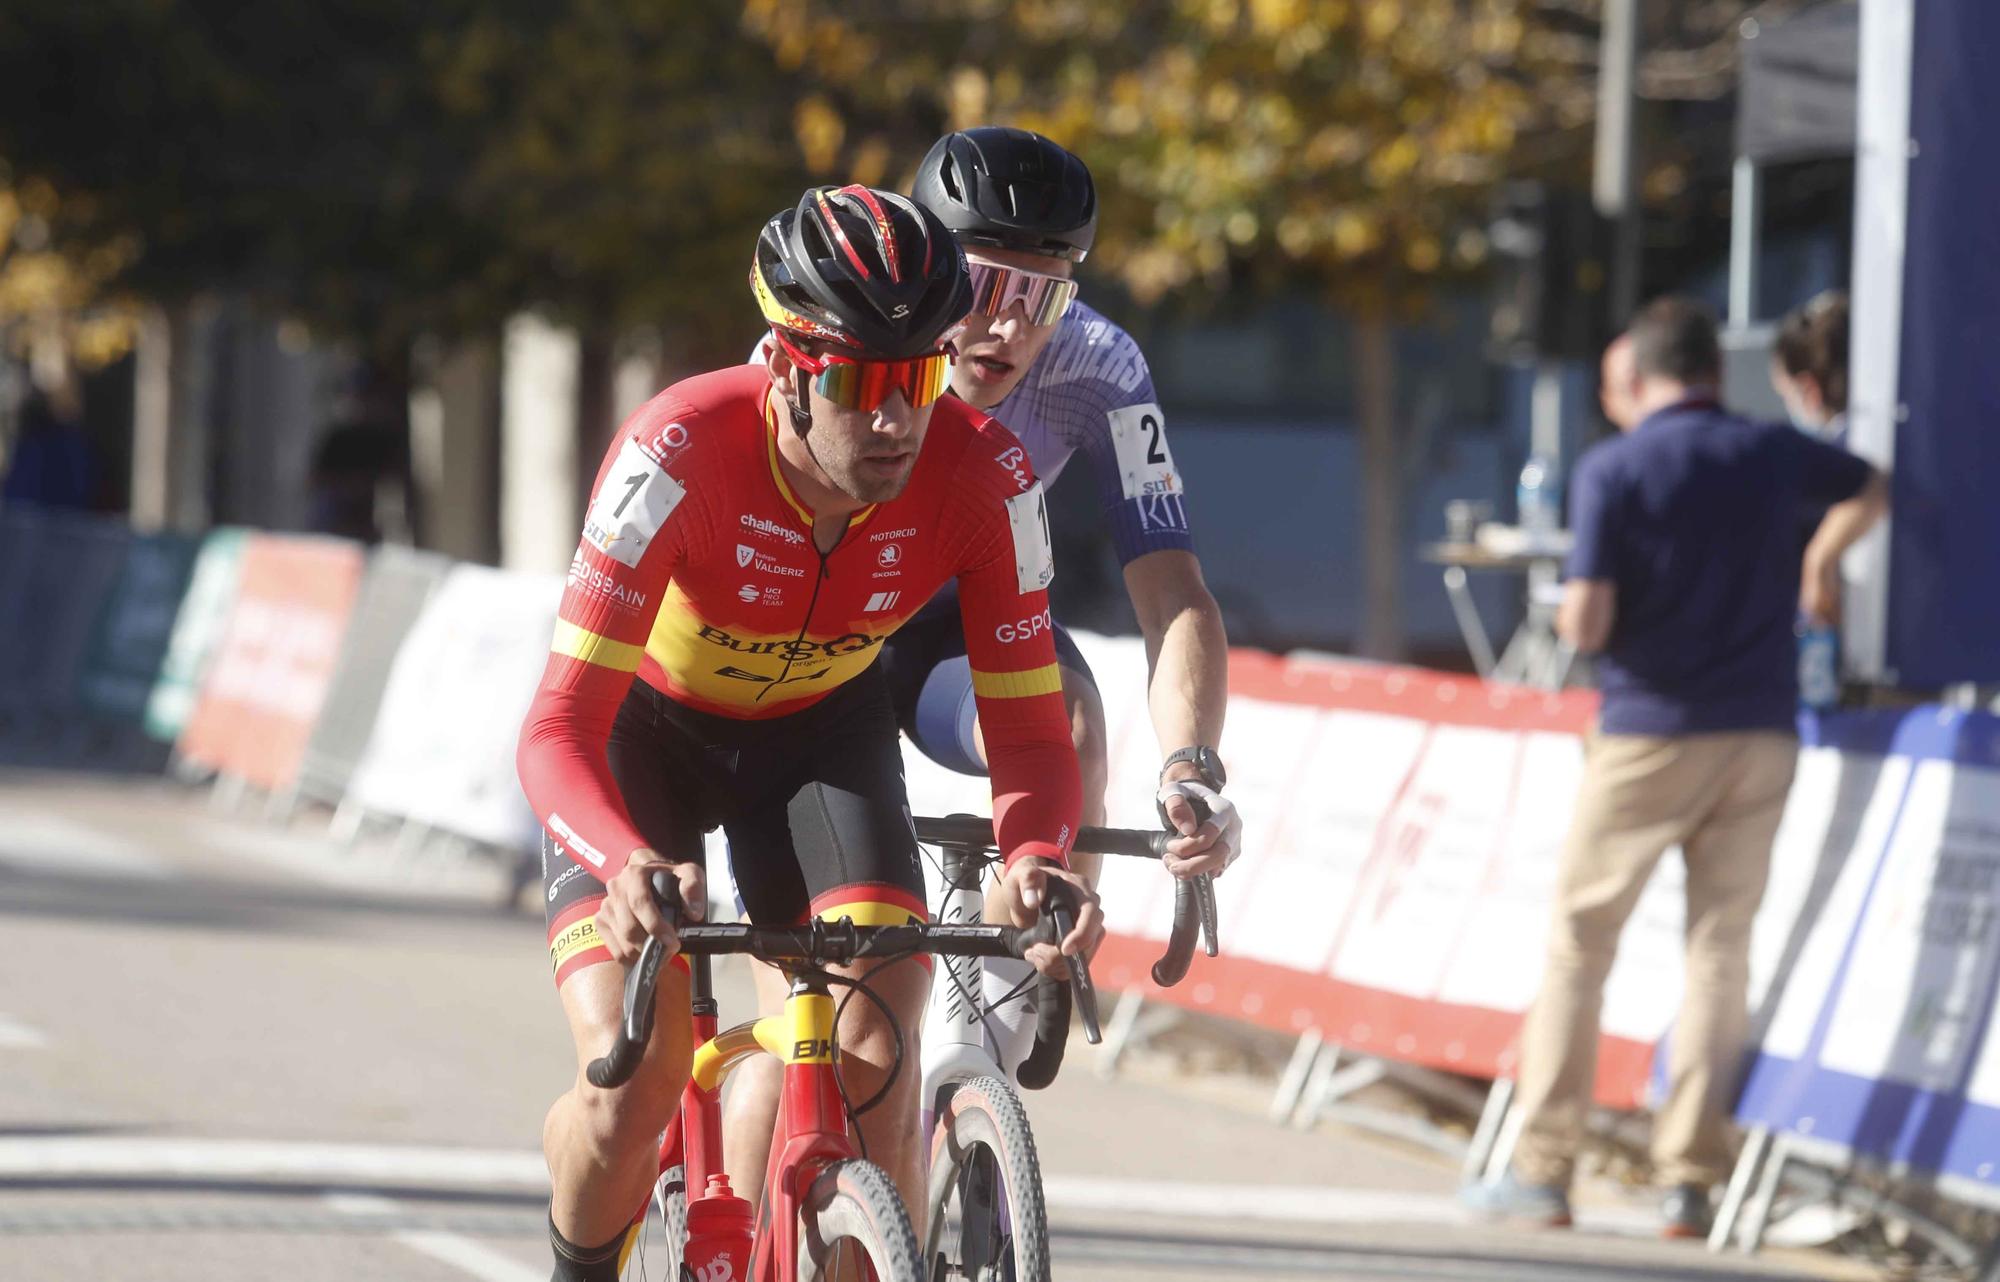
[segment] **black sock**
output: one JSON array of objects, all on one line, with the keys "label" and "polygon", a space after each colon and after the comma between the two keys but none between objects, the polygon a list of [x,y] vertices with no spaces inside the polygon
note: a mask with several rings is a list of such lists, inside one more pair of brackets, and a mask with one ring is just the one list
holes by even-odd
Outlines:
[{"label": "black sock", "polygon": [[619,1282],[620,1255],[631,1229],[623,1230],[607,1244],[591,1248],[580,1247],[568,1241],[556,1227],[551,1214],[549,1230],[556,1266],[550,1282]]}]

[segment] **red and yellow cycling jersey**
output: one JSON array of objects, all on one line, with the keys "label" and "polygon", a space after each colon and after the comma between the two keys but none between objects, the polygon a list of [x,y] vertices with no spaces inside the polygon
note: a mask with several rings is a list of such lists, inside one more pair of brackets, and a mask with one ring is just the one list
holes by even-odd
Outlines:
[{"label": "red and yellow cycling jersey", "polygon": [[572,857],[606,880],[643,841],[619,798],[604,754],[611,723],[635,675],[679,704],[739,720],[773,718],[806,708],[870,666],[885,640],[946,582],[956,578],[993,786],[996,824],[1007,856],[1065,857],[1080,814],[1080,791],[1052,637],[1046,590],[1052,571],[1044,494],[1017,439],[954,397],[937,402],[909,481],[899,497],[854,513],[830,552],[817,550],[812,514],[787,485],[780,467],[768,372],[745,365],[693,378],[669,388],[635,413],[614,439],[595,484],[557,622],[550,660],[518,756],[523,786],[546,826]]}]

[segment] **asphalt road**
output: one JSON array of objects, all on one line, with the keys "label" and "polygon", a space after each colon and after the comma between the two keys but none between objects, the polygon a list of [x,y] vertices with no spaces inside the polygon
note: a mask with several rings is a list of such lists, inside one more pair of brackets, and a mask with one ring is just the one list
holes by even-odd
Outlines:
[{"label": "asphalt road", "polygon": [[[309,817],[280,828],[254,813],[218,814],[206,794],[161,782],[18,773],[0,775],[0,1279],[193,1282],[273,1278],[533,1282],[549,1275],[539,1134],[543,1112],[573,1071],[536,913],[500,908],[506,877],[484,861],[436,851],[398,853],[388,841],[343,848]],[[1450,1282],[1568,1282],[1861,1276],[1829,1257],[1721,1257],[1652,1238],[1646,1206],[1597,1192],[1583,1202],[1579,1232],[1529,1235],[1465,1222],[1452,1199],[1456,1171],[1445,1158],[1348,1131],[1297,1132],[1265,1122],[1255,1096],[1153,1070],[1100,1079],[1080,1045],[1058,1085],[1029,1102],[1050,1190],[1058,1277],[1095,1280],[1281,1276]],[[724,970],[724,1015],[748,1009],[744,977]],[[665,1276],[654,1256],[631,1275]]]}]

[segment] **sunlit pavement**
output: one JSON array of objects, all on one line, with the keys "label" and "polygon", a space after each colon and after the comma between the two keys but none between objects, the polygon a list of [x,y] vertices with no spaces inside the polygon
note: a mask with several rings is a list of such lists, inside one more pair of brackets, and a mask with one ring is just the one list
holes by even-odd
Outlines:
[{"label": "sunlit pavement", "polygon": [[[506,906],[508,871],[447,850],[398,850],[392,834],[347,847],[328,839],[323,815],[274,826],[251,806],[221,814],[207,792],[169,784],[16,773],[0,776],[0,1136],[0,1277],[15,1280],[437,1279],[536,1282],[549,1276],[538,1139],[543,1111],[575,1071],[548,973],[539,913]],[[1270,1276],[1551,1281],[1869,1276],[1832,1257],[1794,1254],[1746,1261],[1652,1238],[1648,1206],[1592,1190],[1576,1233],[1517,1233],[1466,1222],[1453,1201],[1456,1169],[1444,1158],[1348,1132],[1299,1133],[1264,1121],[1255,1098],[1145,1069],[1104,1081],[1079,1044],[1060,1083],[1029,1101],[1050,1192],[1058,1277],[1105,1280]],[[721,970],[725,1014],[747,1011],[748,984],[729,966]],[[666,1276],[650,1251],[631,1276]]]}]

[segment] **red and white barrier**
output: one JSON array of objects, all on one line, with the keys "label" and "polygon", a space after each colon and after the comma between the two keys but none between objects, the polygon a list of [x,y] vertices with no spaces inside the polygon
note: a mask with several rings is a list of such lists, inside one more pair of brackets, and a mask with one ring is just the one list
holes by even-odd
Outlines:
[{"label": "red and white barrier", "polygon": [[321,710],[361,577],[365,554],[359,545],[341,539],[253,533],[244,546],[236,591],[223,633],[176,748],[183,757],[270,791],[284,790],[295,780],[307,741]]},{"label": "red and white barrier", "polygon": [[[1171,919],[1172,885],[1156,867],[1108,860],[1102,887],[1111,934],[1096,969],[1104,984],[1291,1034],[1312,1029],[1354,1051],[1485,1077],[1507,1071],[1520,1021],[1539,981],[1556,865],[1581,770],[1583,733],[1596,713],[1594,693],[1551,694],[1410,669],[1237,652],[1231,655],[1231,701],[1221,751],[1230,768],[1229,792],[1245,815],[1245,847],[1239,862],[1216,883],[1223,956],[1199,959],[1181,986],[1159,991],[1148,976]],[[1679,881],[1659,878],[1633,922],[1610,987],[1598,1093],[1605,1102],[1630,1106],[1642,1098],[1652,1047],[1679,999]],[[1108,818],[1113,825],[1151,827],[1154,784],[1164,747],[1155,741],[1143,695],[1147,670],[1141,641],[1079,636],[1106,704],[1111,760]],[[909,784],[917,811],[986,810],[985,781],[954,776],[909,752]]]}]

